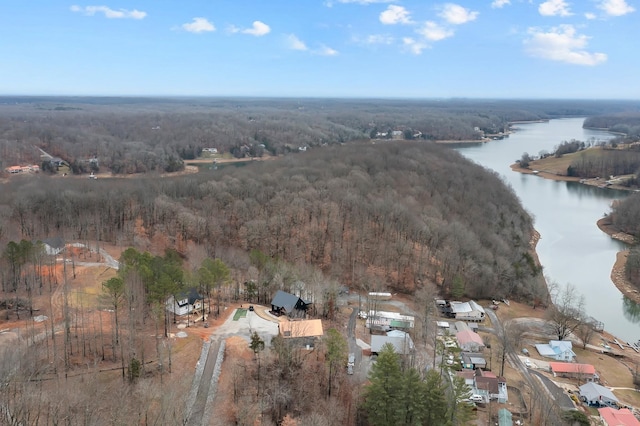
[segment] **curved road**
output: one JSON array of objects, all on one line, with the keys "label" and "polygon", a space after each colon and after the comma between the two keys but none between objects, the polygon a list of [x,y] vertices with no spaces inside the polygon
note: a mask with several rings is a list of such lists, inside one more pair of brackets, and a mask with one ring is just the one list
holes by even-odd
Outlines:
[{"label": "curved road", "polygon": [[[513,367],[519,370],[522,376],[528,385],[532,394],[536,395],[539,399],[538,405],[541,406],[541,412],[545,414],[544,424],[553,425],[558,425],[563,424],[560,414],[560,410],[573,409],[573,402],[567,397],[571,404],[570,408],[565,408],[566,402],[560,395],[565,393],[560,389],[550,380],[545,377],[546,383],[539,379],[540,373],[534,371],[535,377],[530,373],[529,369],[525,367],[515,351],[511,350],[507,354],[508,360]],[[504,328],[494,311],[490,309],[486,309],[485,311],[490,319],[494,328],[494,332],[500,339],[504,334]],[[531,406],[527,408],[531,411]]]}]

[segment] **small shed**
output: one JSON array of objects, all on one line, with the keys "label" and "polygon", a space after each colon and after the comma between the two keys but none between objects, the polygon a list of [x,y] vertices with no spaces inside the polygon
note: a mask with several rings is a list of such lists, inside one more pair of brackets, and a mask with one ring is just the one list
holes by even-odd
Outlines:
[{"label": "small shed", "polygon": [[498,412],[498,422],[499,426],[512,426],[513,424],[512,413],[508,410],[504,408],[501,408]]}]

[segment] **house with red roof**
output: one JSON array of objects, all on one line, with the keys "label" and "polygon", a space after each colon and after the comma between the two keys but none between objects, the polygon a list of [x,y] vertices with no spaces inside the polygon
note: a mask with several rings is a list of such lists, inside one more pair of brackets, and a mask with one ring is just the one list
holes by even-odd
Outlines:
[{"label": "house with red roof", "polygon": [[599,408],[598,410],[600,417],[603,422],[605,426],[640,426],[640,422],[633,414],[630,410],[625,408],[617,410],[617,409],[606,407],[604,408]]},{"label": "house with red roof", "polygon": [[565,362],[549,362],[549,367],[554,376],[555,377],[574,378],[583,381],[590,382],[597,381],[599,378],[594,366],[590,364],[573,363]]},{"label": "house with red roof", "polygon": [[469,352],[478,352],[484,349],[485,345],[481,337],[475,332],[469,329],[456,333],[456,338],[458,342],[459,347],[464,351]]}]

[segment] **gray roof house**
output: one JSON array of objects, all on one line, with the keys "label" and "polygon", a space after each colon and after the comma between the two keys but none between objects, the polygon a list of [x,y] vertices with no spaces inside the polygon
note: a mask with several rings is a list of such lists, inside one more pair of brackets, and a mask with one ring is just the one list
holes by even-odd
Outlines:
[{"label": "gray roof house", "polygon": [[292,317],[299,317],[304,315],[311,302],[306,301],[295,295],[279,290],[278,290],[271,302],[272,312],[277,315],[286,315]]},{"label": "gray roof house", "polygon": [[371,335],[371,354],[378,354],[382,348],[386,343],[390,343],[394,348],[396,353],[404,355],[411,354],[414,350],[414,344],[409,334],[398,330],[394,330],[387,335]]},{"label": "gray roof house", "polygon": [[478,368],[485,369],[487,365],[487,363],[482,353],[466,352],[462,352],[461,356],[462,358],[462,367],[465,369],[470,369],[474,370]]},{"label": "gray roof house", "polygon": [[64,250],[65,246],[64,240],[60,237],[50,237],[52,238],[47,238],[42,241],[45,251],[47,255],[55,256]]},{"label": "gray roof house", "polygon": [[586,402],[591,406],[606,406],[617,407],[618,399],[608,388],[592,382],[589,382],[579,387],[580,396],[582,400]]}]

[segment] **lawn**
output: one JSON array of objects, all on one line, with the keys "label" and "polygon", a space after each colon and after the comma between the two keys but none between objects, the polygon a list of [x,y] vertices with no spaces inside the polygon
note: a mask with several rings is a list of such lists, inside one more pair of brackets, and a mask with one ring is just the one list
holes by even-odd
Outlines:
[{"label": "lawn", "polygon": [[238,308],[235,313],[233,319],[235,321],[240,320],[238,319],[242,318],[246,317],[247,313],[247,309],[239,308]]}]

